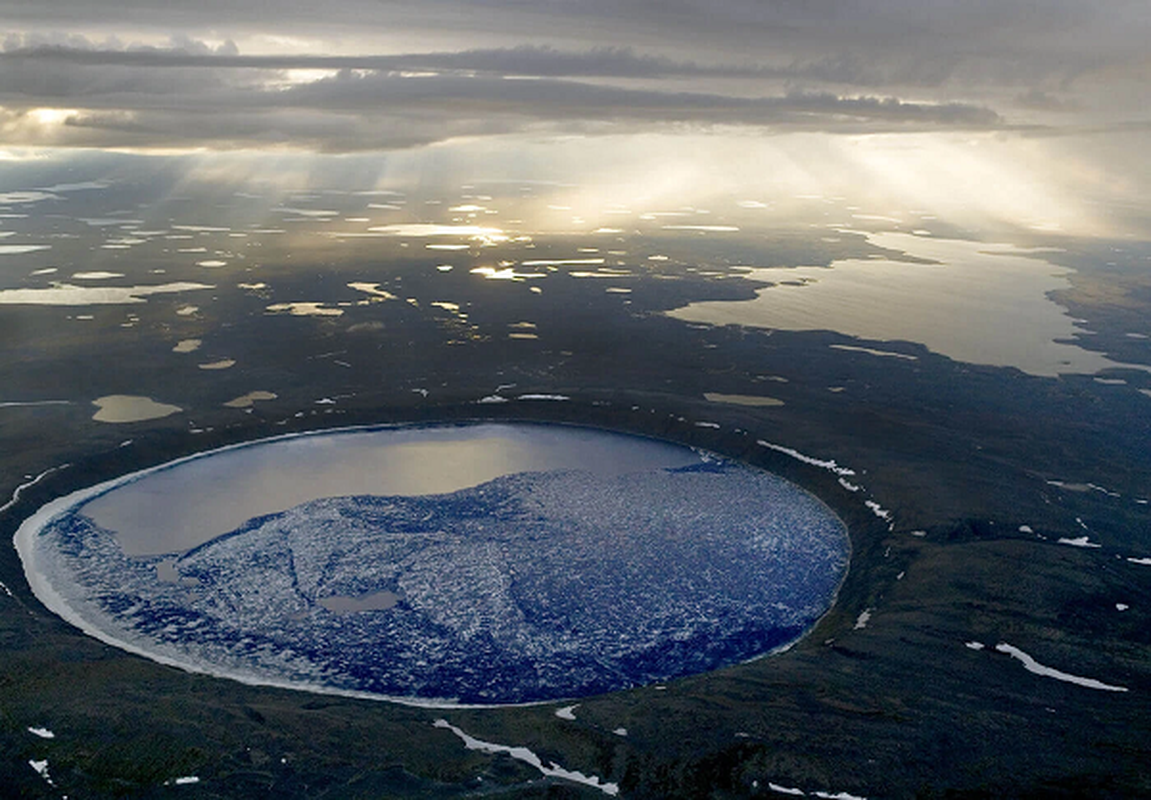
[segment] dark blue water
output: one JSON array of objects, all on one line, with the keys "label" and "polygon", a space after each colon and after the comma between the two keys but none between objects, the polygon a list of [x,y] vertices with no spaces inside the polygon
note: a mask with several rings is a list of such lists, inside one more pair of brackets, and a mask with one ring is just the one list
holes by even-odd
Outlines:
[{"label": "dark blue water", "polygon": [[[320,498],[253,519],[188,551],[142,557],[125,553],[114,532],[94,522],[81,503],[48,523],[37,538],[37,564],[74,611],[107,637],[190,668],[254,680],[406,698],[490,704],[552,700],[622,689],[715,669],[763,654],[801,635],[829,606],[846,567],[849,548],[843,524],[816,498],[768,473],[677,448],[686,466],[650,466],[629,470],[554,469],[516,472],[456,491],[429,495],[360,495]],[[386,608],[339,613],[323,607],[324,598],[366,598],[386,596]],[[644,440],[593,432],[619,445],[669,447]],[[516,435],[548,434],[545,426],[522,426]]]}]

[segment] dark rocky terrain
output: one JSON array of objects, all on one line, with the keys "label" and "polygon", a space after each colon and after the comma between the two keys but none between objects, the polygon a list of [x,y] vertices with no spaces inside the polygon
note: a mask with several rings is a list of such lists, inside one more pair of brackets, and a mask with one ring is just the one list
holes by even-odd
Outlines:
[{"label": "dark rocky terrain", "polygon": [[[1134,368],[1052,378],[952,361],[913,343],[867,342],[832,333],[688,325],[660,313],[696,300],[750,298],[757,287],[720,263],[713,240],[681,238],[628,247],[672,253],[659,275],[634,263],[627,294],[606,293],[604,280],[566,279],[567,266],[541,281],[485,280],[468,269],[495,263],[486,249],[455,256],[454,271],[437,271],[442,254],[408,253],[393,244],[349,245],[336,257],[316,248],[267,245],[260,256],[215,269],[177,268],[174,256],[107,255],[105,267],[165,268],[164,280],[202,279],[218,288],[105,307],[0,305],[0,402],[62,400],[69,404],[0,407],[0,532],[10,538],[23,518],[56,496],[182,455],[275,434],[344,425],[486,419],[572,422],[694,445],[774,471],[817,494],[848,524],[854,552],[836,604],[803,641],[782,655],[666,684],[584,698],[569,720],[550,707],[435,711],[245,685],[164,667],[98,643],[44,609],[29,592],[13,548],[0,554],[0,787],[19,797],[261,797],[602,796],[599,787],[552,776],[505,754],[467,748],[438,718],[485,742],[528,748],[543,761],[617,784],[621,796],[638,798],[774,796],[772,786],[862,797],[1133,797],[1151,793],[1151,456],[1151,374]],[[1066,239],[1059,258],[1077,269],[1060,301],[1093,332],[1079,343],[1137,365],[1151,362],[1151,293],[1140,263],[1149,246],[1127,244],[1129,259],[1107,267],[1094,244]],[[120,424],[94,422],[92,400],[112,394],[143,395],[184,409],[162,419]],[[814,263],[801,232],[782,231],[737,245],[782,263]],[[301,317],[267,312],[273,303],[326,303],[343,315]],[[774,397],[784,404],[757,407],[707,401],[705,393]],[[537,241],[534,258],[571,253],[576,241]],[[223,405],[254,390],[276,394],[245,409]],[[832,344],[897,350],[916,359],[883,358]],[[347,286],[369,282],[397,298],[379,300]],[[1064,677],[1031,671],[1003,643]],[[179,340],[204,342],[192,356],[171,352]],[[868,252],[862,235],[846,237],[841,248]],[[198,362],[235,359],[230,369],[200,370]],[[1065,678],[1085,678],[1128,691],[1103,691]],[[509,338],[509,332],[525,321],[536,338]],[[52,786],[28,765],[46,759]],[[855,472],[846,477],[820,464],[832,461]],[[497,392],[509,402],[477,404]],[[567,401],[517,398],[561,394]]]}]

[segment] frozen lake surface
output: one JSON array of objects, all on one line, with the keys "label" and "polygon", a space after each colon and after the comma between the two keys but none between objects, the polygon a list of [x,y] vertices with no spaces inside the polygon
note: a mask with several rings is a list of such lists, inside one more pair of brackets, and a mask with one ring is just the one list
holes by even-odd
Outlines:
[{"label": "frozen lake surface", "polygon": [[796,638],[829,608],[846,567],[850,548],[843,523],[816,498],[774,475],[683,447],[620,434],[564,426],[486,424],[408,428],[362,429],[278,438],[209,452],[83,490],[40,509],[17,533],[17,546],[33,589],[45,604],[93,636],[165,663],[244,681],[429,704],[509,704],[574,697],[658,682],[748,660]]}]

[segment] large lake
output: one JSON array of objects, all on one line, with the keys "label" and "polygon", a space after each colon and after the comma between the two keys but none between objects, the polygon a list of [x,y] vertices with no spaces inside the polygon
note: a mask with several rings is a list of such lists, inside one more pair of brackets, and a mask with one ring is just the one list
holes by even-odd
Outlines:
[{"label": "large lake", "polygon": [[677,445],[602,431],[557,425],[474,424],[349,430],[277,438],[213,451],[133,474],[55,501],[24,523],[15,537],[32,588],[45,604],[93,636],[167,664],[249,682],[430,704],[505,704],[568,698],[662,681],[752,659],[797,638],[828,609],[846,569],[850,546],[843,523],[814,496],[769,473]]}]

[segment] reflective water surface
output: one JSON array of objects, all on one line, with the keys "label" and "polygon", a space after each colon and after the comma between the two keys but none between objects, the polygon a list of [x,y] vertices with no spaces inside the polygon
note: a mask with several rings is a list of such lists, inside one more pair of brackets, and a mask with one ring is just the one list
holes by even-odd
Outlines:
[{"label": "reflective water surface", "polygon": [[1053,376],[1062,373],[1092,373],[1119,365],[1103,355],[1067,342],[1083,331],[1069,314],[1048,297],[1051,292],[1068,288],[1067,271],[1008,246],[888,232],[868,235],[869,242],[922,259],[924,264],[879,258],[836,260],[831,267],[761,268],[749,271],[748,277],[774,284],[758,291],[755,300],[730,302],[705,300],[669,313],[683,321],[795,330],[829,330],[868,340],[900,340],[921,343],[933,351],[958,361],[999,366],[1012,366],[1031,374]]},{"label": "reflective water surface", "polygon": [[181,408],[175,405],[159,402],[147,397],[126,395],[110,395],[95,399],[92,404],[99,408],[92,416],[95,421],[110,423],[129,423],[161,418],[180,412]]},{"label": "reflective water surface", "polygon": [[692,451],[655,441],[616,436],[575,428],[487,424],[459,427],[380,430],[350,434],[321,434],[291,438],[213,454],[146,475],[85,504],[81,510],[101,526],[115,532],[121,548],[130,555],[160,554],[189,550],[235,528],[250,518],[281,511],[317,498],[360,495],[428,495],[452,492],[516,472],[579,468],[604,475],[685,466],[699,460]]},{"label": "reflective water surface", "polygon": [[541,425],[477,424],[425,428],[356,429],[260,441],[178,461],[54,501],[22,525],[15,540],[33,591],[52,610],[104,642],[183,668],[256,683],[438,705],[524,703],[594,694],[695,674],[761,656],[799,637],[828,609],[846,570],[849,548],[844,524],[818,499],[774,475],[681,446],[589,429]]}]

